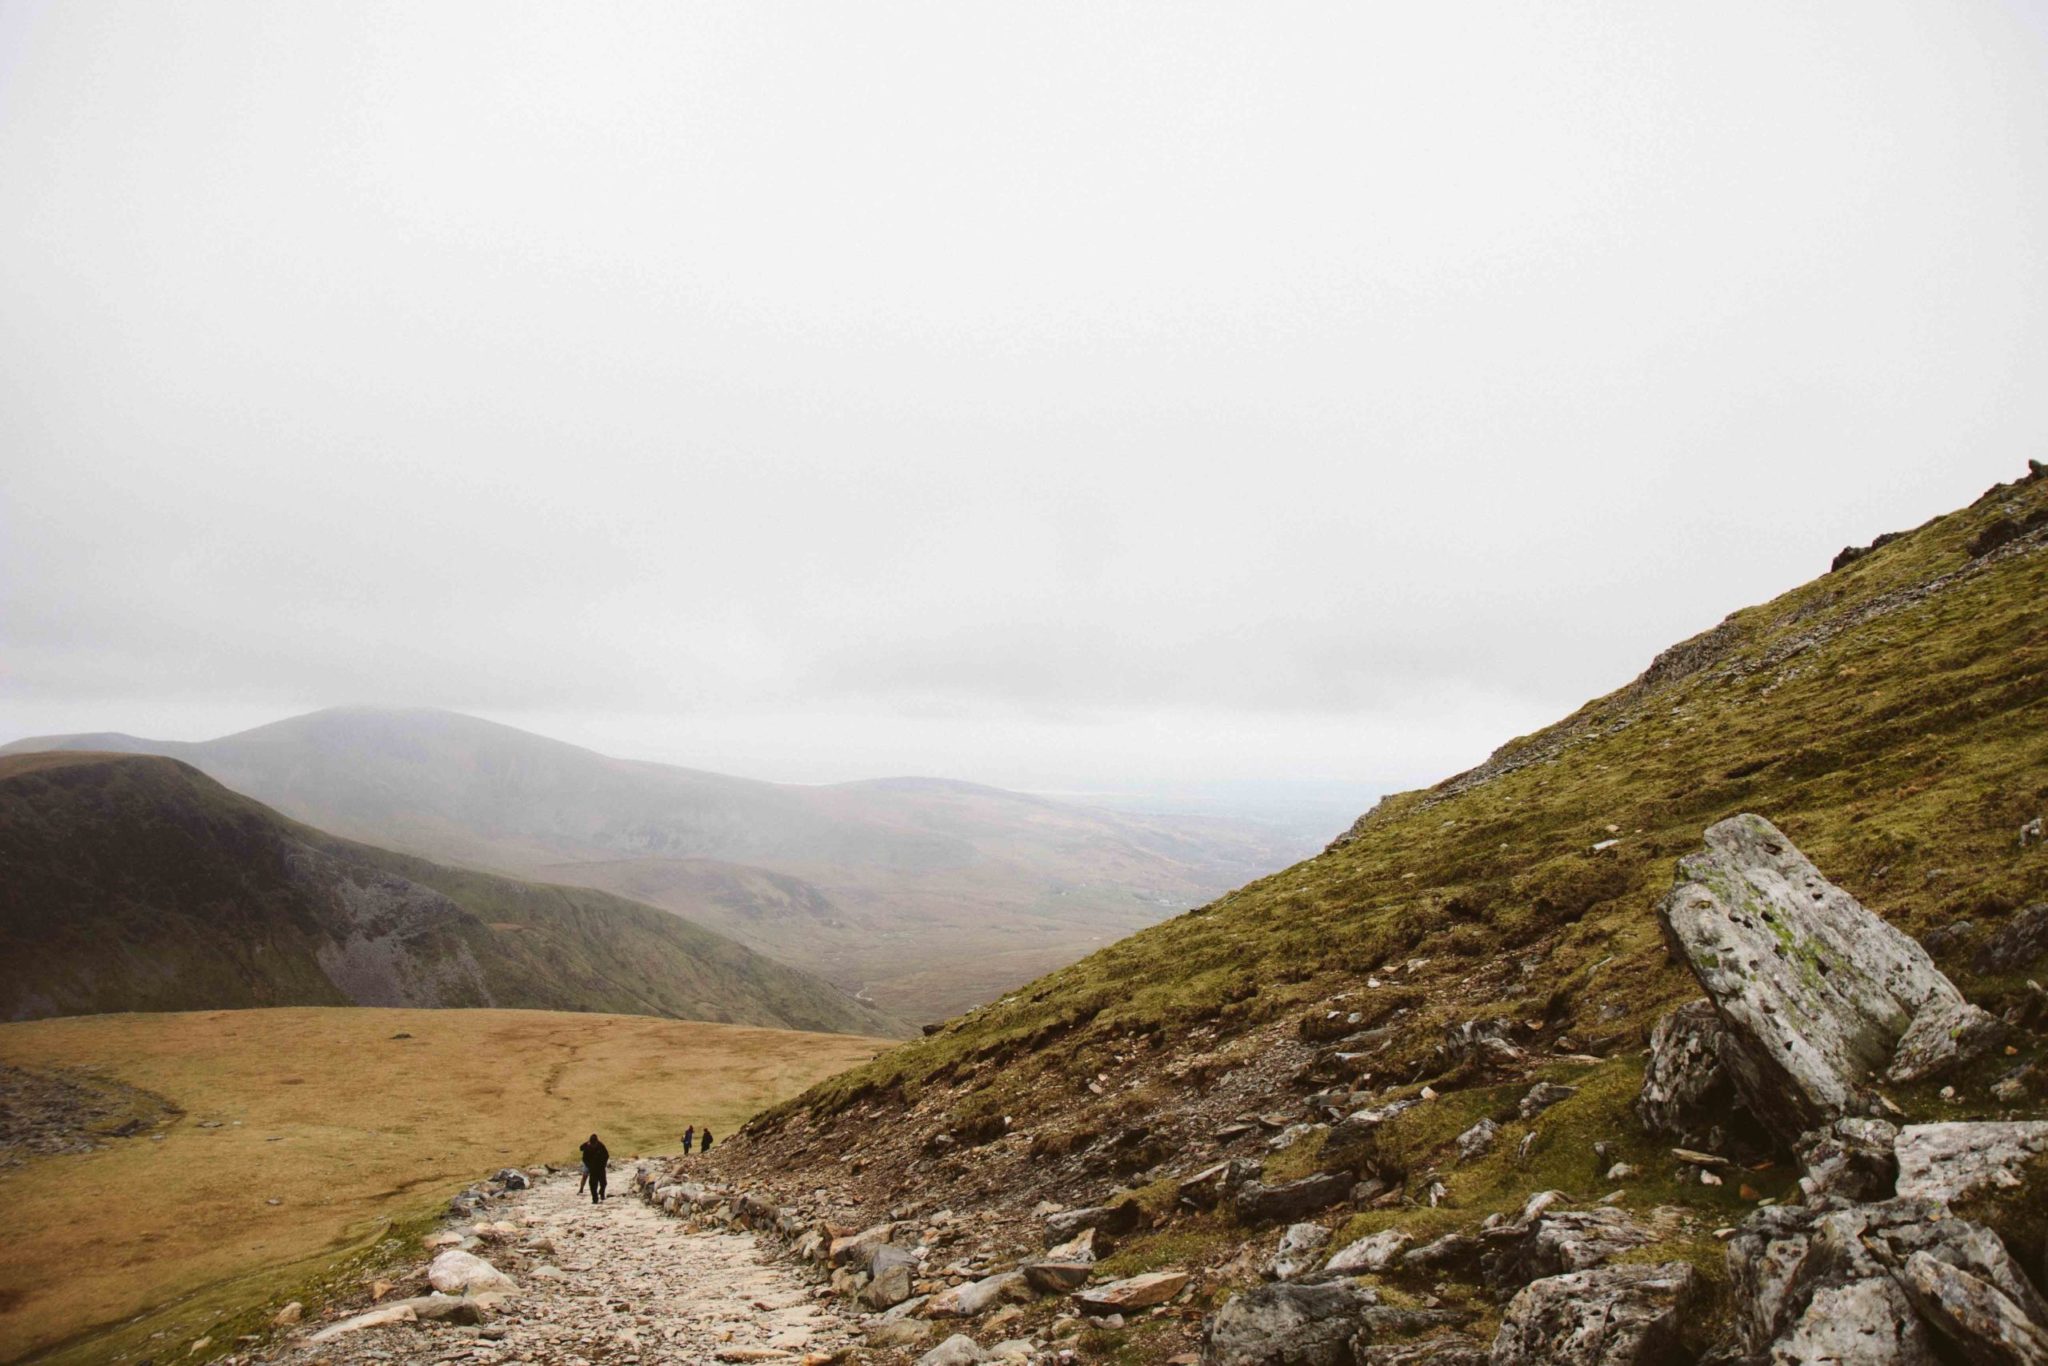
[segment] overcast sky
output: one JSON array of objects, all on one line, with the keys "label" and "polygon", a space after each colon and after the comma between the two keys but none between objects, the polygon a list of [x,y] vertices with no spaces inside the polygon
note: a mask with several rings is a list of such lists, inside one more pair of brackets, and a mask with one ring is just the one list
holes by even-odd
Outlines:
[{"label": "overcast sky", "polygon": [[337,702],[426,703],[485,714],[624,753],[802,782],[920,771],[1021,786],[1135,788],[1216,780],[1433,781],[1630,678],[1663,646],[1822,571],[1836,548],[1962,505],[2048,444],[2048,0],[1729,0],[1700,4],[975,4],[41,3],[0,0],[0,736],[95,728],[195,739]]}]

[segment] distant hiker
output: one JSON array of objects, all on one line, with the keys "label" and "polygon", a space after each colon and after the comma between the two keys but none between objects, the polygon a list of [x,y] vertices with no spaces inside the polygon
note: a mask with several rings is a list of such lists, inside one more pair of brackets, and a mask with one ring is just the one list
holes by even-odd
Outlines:
[{"label": "distant hiker", "polygon": [[711,1149],[713,1141],[712,1133],[707,1126],[702,1132],[700,1142],[700,1151],[707,1154]]},{"label": "distant hiker", "polygon": [[594,1132],[580,1148],[593,1203],[602,1202],[606,1193],[606,1175],[609,1156],[608,1150]]},{"label": "distant hiker", "polygon": [[692,1151],[695,1133],[695,1125],[690,1125],[685,1131],[682,1137],[682,1146],[684,1155],[689,1155]]}]

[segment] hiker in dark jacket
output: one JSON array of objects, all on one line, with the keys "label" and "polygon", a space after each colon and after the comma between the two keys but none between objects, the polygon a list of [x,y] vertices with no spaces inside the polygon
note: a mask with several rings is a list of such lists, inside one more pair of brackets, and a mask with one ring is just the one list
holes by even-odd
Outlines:
[{"label": "hiker in dark jacket", "polygon": [[594,1132],[580,1148],[593,1203],[601,1202],[605,1198],[607,1165],[609,1158],[608,1150]]},{"label": "hiker in dark jacket", "polygon": [[712,1133],[707,1126],[702,1132],[700,1142],[700,1152],[707,1153],[711,1150],[713,1139]]},{"label": "hiker in dark jacket", "polygon": [[692,1152],[695,1135],[695,1125],[690,1125],[685,1131],[682,1137],[682,1146],[684,1155],[688,1155]]}]

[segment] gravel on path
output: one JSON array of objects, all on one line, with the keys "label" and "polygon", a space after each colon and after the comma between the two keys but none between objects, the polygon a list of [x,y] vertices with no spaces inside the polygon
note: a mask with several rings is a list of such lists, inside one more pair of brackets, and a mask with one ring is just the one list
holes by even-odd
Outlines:
[{"label": "gravel on path", "polygon": [[285,1366],[638,1366],[718,1362],[826,1361],[857,1340],[856,1330],[789,1269],[770,1260],[750,1233],[723,1230],[698,1232],[636,1198],[614,1194],[600,1205],[577,1193],[574,1176],[555,1174],[508,1198],[491,1216],[520,1226],[516,1238],[474,1249],[521,1286],[480,1325],[406,1321],[361,1329],[319,1344],[308,1339],[329,1324],[307,1322],[296,1339],[255,1359]]}]

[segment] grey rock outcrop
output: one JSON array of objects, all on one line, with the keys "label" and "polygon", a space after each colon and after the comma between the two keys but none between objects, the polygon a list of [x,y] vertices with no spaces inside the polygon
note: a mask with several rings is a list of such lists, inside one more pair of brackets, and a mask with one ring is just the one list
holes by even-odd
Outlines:
[{"label": "grey rock outcrop", "polygon": [[1729,1359],[1770,1356],[1772,1360],[1837,1362],[1845,1366],[1927,1366],[1942,1358],[1936,1340],[1948,1337],[1973,1361],[2026,1360],[2002,1355],[1999,1343],[2029,1342],[2024,1323],[2048,1331],[2048,1306],[2016,1263],[2003,1240],[1986,1227],[1952,1215],[1932,1200],[1901,1199],[1822,1210],[1780,1206],[1761,1210],[1744,1223],[1727,1246],[1734,1335],[1724,1354]]},{"label": "grey rock outcrop", "polygon": [[1266,1273],[1271,1280],[1294,1280],[1313,1269],[1331,1238],[1331,1230],[1315,1223],[1295,1223],[1286,1229]]},{"label": "grey rock outcrop", "polygon": [[1803,1135],[1795,1149],[1805,1172],[1798,1183],[1808,1198],[1829,1197],[1858,1201],[1882,1200],[1894,1195],[1898,1168],[1894,1150],[1898,1128],[1884,1120],[1848,1118],[1835,1121],[1829,1128]]},{"label": "grey rock outcrop", "polygon": [[2028,1173],[2048,1158],[2048,1120],[1990,1122],[1953,1122],[1907,1126],[1899,1131],[1894,1147],[1899,1165],[1897,1188],[1901,1198],[1919,1198],[1955,1204],[1993,1191],[2009,1199],[2042,1199],[2048,1191],[2029,1189]]},{"label": "grey rock outcrop", "polygon": [[1260,1224],[1292,1221],[1336,1203],[1348,1196],[1352,1181],[1347,1174],[1325,1173],[1277,1185],[1249,1182],[1235,1193],[1232,1204],[1239,1221],[1246,1224]]},{"label": "grey rock outcrop", "polygon": [[1644,1079],[1635,1107],[1646,1132],[1671,1138],[1685,1145],[1713,1151],[1722,1145],[1722,1126],[1737,1104],[1733,1076],[1721,1063],[1722,1049],[1735,1047],[1711,1001],[1700,999],[1683,1004],[1666,1013],[1653,1028]]},{"label": "grey rock outcrop", "polygon": [[1365,1313],[1379,1301],[1372,1291],[1344,1282],[1300,1286],[1282,1281],[1236,1295],[1212,1316],[1205,1331],[1202,1355],[1203,1366],[1348,1366],[1355,1358],[1352,1342],[1365,1328]]},{"label": "grey rock outcrop", "polygon": [[1739,1048],[1719,1054],[1743,1100],[1772,1133],[1785,1143],[1865,1106],[1865,1078],[1885,1071],[1919,1013],[1932,1008],[1942,1021],[1975,1020],[1970,1007],[1918,943],[1863,908],[1852,896],[1832,883],[1767,820],[1744,813],[1708,828],[1703,849],[1680,860],[1677,883],[1657,908],[1667,939],[1695,975]]},{"label": "grey rock outcrop", "polygon": [[1923,1316],[1964,1352],[1970,1361],[1984,1366],[2035,1366],[2048,1360],[2048,1319],[2030,1312],[1996,1284],[1927,1252],[1915,1252],[1908,1258],[1901,1279],[1912,1302]]},{"label": "grey rock outcrop", "polygon": [[984,1352],[973,1339],[963,1334],[955,1334],[919,1357],[917,1366],[975,1366],[985,1360]]},{"label": "grey rock outcrop", "polygon": [[1658,1236],[1624,1211],[1607,1206],[1584,1210],[1546,1212],[1526,1224],[1488,1237],[1488,1247],[1481,1259],[1482,1273],[1490,1289],[1505,1295],[1540,1279],[1602,1266],[1621,1253],[1656,1242]]},{"label": "grey rock outcrop", "polygon": [[1356,1240],[1334,1254],[1324,1266],[1325,1274],[1350,1276],[1384,1271],[1413,1243],[1413,1236],[1405,1230],[1395,1228],[1383,1230]]},{"label": "grey rock outcrop", "polygon": [[1981,975],[2024,972],[2048,957],[2048,902],[2029,906],[2015,914],[1977,950],[1971,961],[1972,970]]},{"label": "grey rock outcrop", "polygon": [[1048,1216],[1046,1222],[1046,1240],[1049,1245],[1066,1242],[1090,1228],[1111,1236],[1123,1235],[1136,1228],[1142,1216],[1141,1208],[1134,1201],[1123,1201],[1113,1205],[1080,1208]]},{"label": "grey rock outcrop", "polygon": [[1659,1366],[1686,1359],[1682,1347],[1682,1328],[1701,1292],[1698,1274],[1686,1263],[1607,1267],[1546,1278],[1527,1285],[1510,1303],[1493,1344],[1490,1366]]}]

